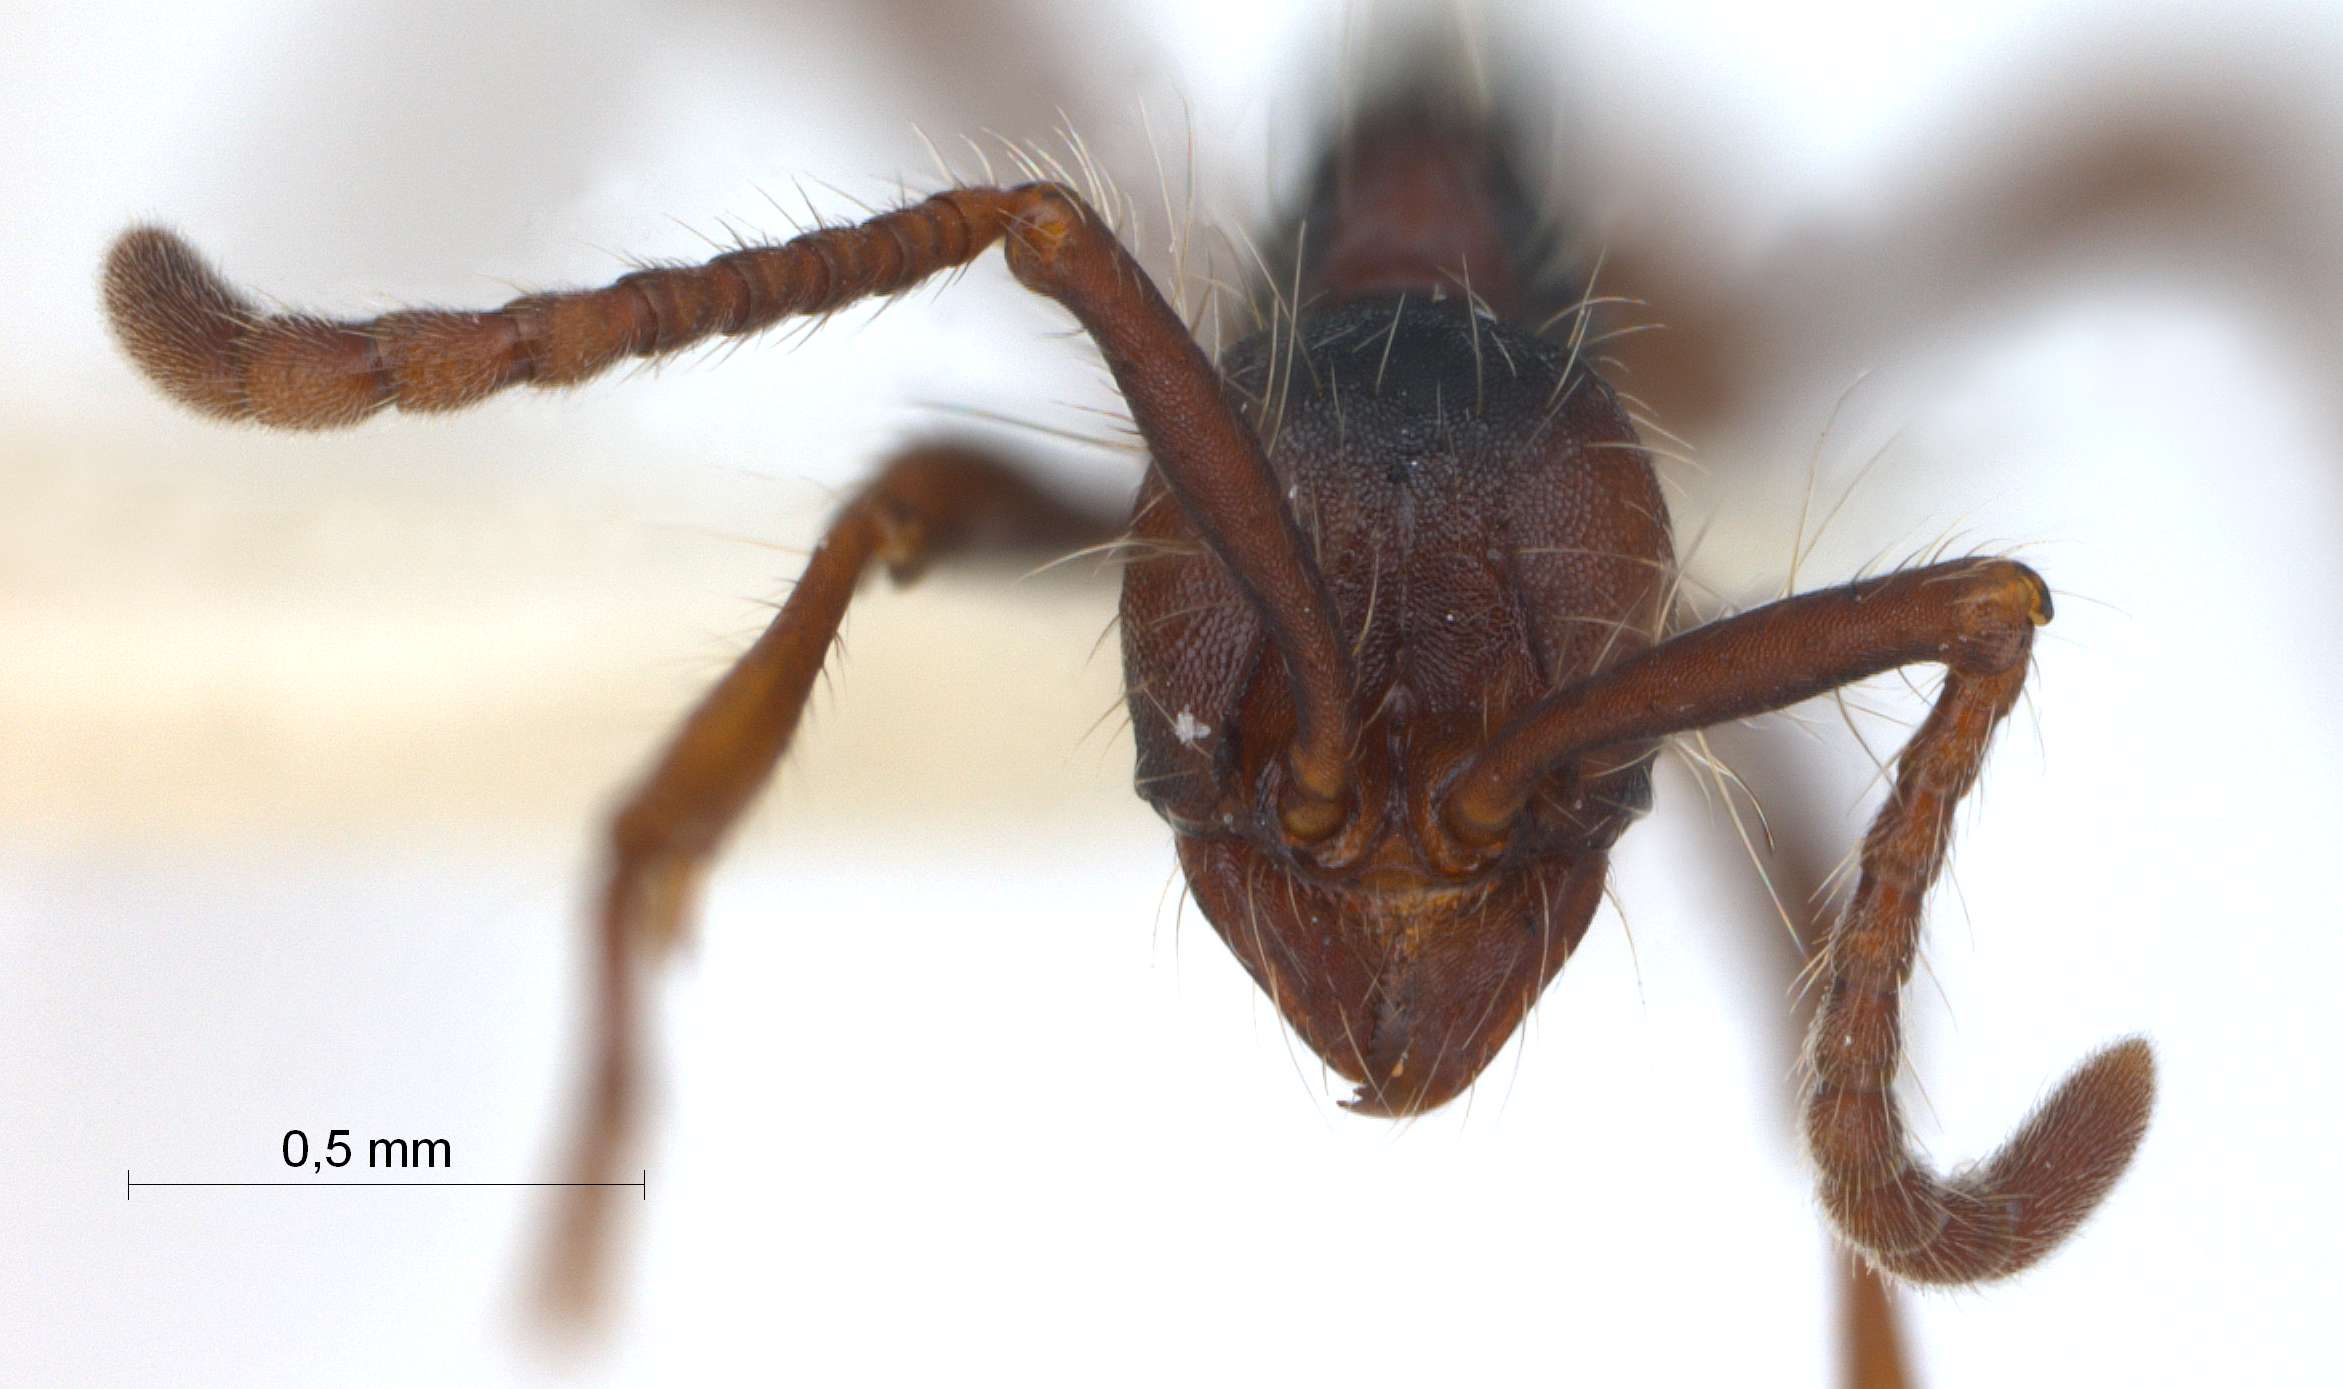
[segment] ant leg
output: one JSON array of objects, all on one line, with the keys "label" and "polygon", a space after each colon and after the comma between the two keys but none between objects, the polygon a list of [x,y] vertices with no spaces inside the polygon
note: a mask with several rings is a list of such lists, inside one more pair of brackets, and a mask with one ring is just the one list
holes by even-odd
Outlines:
[{"label": "ant leg", "polygon": [[[1704,747],[1746,788],[1769,785],[1764,872],[1740,880],[1740,893],[1753,915],[1771,918],[1779,914],[1786,929],[1765,929],[1741,942],[1761,997],[1798,999],[1798,1006],[1766,1016],[1765,1052],[1782,1051],[1782,1075],[1795,1073],[1817,1001],[1796,986],[1823,941],[1810,915],[1793,905],[1817,902],[1839,852],[1829,845],[1828,815],[1819,814],[1804,771],[1804,739],[1784,737],[1785,728],[1724,727],[1707,730]],[[1831,1308],[1829,1323],[1837,1354],[1835,1383],[1842,1389],[1911,1389],[1898,1292],[1856,1254],[1834,1247],[1824,1262],[1825,1293]]]},{"label": "ant leg", "polygon": [[1842,1315],[1843,1383],[1851,1389],[1907,1389],[1911,1382],[1892,1290],[1864,1258],[1843,1256],[1843,1274],[1838,1280]]},{"label": "ant leg", "polygon": [[[570,1173],[577,1180],[607,1180],[633,1127],[639,1092],[640,987],[648,953],[672,942],[683,931],[697,884],[726,835],[768,781],[786,750],[858,583],[874,560],[907,583],[933,561],[975,549],[1063,551],[1116,534],[1121,520],[1085,514],[974,449],[941,443],[898,454],[837,516],[820,540],[803,575],[768,628],[688,715],[608,824],[605,875],[596,907],[599,980],[593,1006],[598,1032]],[[548,1268],[551,1311],[577,1314],[599,1296],[607,1222],[596,1192],[579,1188],[561,1209]]]},{"label": "ant leg", "polygon": [[[1624,338],[1616,345],[1641,393],[1663,409],[1672,427],[1693,436],[1783,396],[1794,370],[1814,371],[1835,390],[1847,369],[1904,356],[1899,343],[1991,311],[1998,300],[2033,301],[2038,279],[2063,264],[2153,259],[2203,275],[2199,285],[2231,300],[2316,362],[2337,356],[2343,299],[2322,214],[2290,171],[2319,159],[2313,106],[2277,85],[2234,81],[2214,91],[2195,85],[2186,65],[2085,63],[2053,88],[1986,105],[1988,120],[1908,147],[1882,186],[1913,190],[1856,227],[1809,213],[1755,260],[1725,273],[1698,238],[1656,238],[1684,249],[1638,261],[1629,247],[1607,261],[1603,279],[1616,291],[1662,306],[1675,331]],[[1832,343],[1829,359],[1791,362],[1777,347],[1782,342]]]},{"label": "ant leg", "polygon": [[2083,1063],[1989,1160],[1948,1183],[1914,1157],[1891,1086],[1901,1065],[1900,994],[1916,962],[1922,900],[1944,864],[1953,808],[1974,782],[1991,736],[2021,693],[2034,627],[2050,620],[2048,590],[2029,568],[2003,559],[1935,565],[1793,598],[1678,636],[1533,704],[1464,765],[1426,818],[1451,840],[1437,851],[1465,862],[1494,855],[1548,770],[1601,750],[1764,712],[1901,665],[1935,661],[1947,669],[1935,706],[1900,754],[1894,788],[1863,841],[1859,884],[1823,948],[1823,998],[1805,1051],[1812,1077],[1804,1112],[1808,1146],[1820,1172],[1820,1198],[1841,1232],[1878,1270],[1920,1283],[1967,1284],[2013,1274],[2048,1254],[2088,1215],[2120,1176],[2144,1135],[2154,1092],[2153,1055],[2142,1039],[2122,1040]]}]

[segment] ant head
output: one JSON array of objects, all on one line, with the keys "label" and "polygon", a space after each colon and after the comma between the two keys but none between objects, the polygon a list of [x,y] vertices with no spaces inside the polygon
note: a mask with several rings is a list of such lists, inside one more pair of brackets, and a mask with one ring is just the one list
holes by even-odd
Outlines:
[{"label": "ant head", "polygon": [[1600,897],[1605,857],[1520,859],[1464,884],[1424,876],[1401,862],[1362,865],[1363,873],[1339,883],[1300,871],[1247,838],[1181,836],[1181,866],[1207,919],[1303,1039],[1332,1069],[1359,1088],[1345,1106],[1362,1113],[1394,1117],[1431,1110],[1460,1094],[1485,1069],[1584,934]]}]

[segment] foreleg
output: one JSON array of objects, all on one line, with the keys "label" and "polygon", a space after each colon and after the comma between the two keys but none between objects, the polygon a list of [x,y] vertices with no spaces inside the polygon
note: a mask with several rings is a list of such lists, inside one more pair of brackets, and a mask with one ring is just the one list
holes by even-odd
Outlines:
[{"label": "foreleg", "polygon": [[[609,822],[596,917],[595,1040],[589,1080],[568,1172],[578,1180],[608,1180],[635,1125],[641,1086],[641,995],[649,958],[684,930],[697,884],[726,836],[772,776],[794,733],[859,581],[875,561],[904,583],[934,560],[977,549],[1058,552],[1113,535],[1122,518],[1083,514],[984,454],[959,446],[933,445],[903,452],[842,509],[820,540],[802,577],[766,631],[691,711]],[[607,1226],[597,1192],[579,1188],[559,1213],[548,1288],[558,1309],[576,1310],[592,1303],[607,1262],[603,1249]]]}]

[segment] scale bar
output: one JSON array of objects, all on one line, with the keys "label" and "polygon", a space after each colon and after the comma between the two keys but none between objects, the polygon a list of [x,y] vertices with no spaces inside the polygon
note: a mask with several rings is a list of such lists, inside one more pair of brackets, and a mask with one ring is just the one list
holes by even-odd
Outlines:
[{"label": "scale bar", "polygon": [[330,1180],[306,1181],[133,1181],[130,1169],[125,1169],[125,1200],[130,1200],[134,1188],[338,1187],[482,1187],[505,1188],[605,1188],[638,1189],[647,1202],[647,1168],[637,1182],[485,1181],[348,1181]]}]

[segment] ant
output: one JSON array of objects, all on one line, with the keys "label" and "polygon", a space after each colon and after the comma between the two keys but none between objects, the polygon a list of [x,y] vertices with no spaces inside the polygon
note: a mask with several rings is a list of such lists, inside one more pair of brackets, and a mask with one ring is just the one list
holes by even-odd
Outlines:
[{"label": "ant", "polygon": [[[573,386],[613,367],[893,295],[998,251],[1019,283],[1071,311],[1104,357],[1152,460],[1130,516],[1105,524],[982,446],[944,440],[898,453],[839,511],[772,625],[692,711],[611,820],[598,902],[598,1044],[575,1170],[612,1171],[638,1106],[641,985],[652,953],[684,932],[699,881],[784,754],[861,579],[878,567],[900,582],[968,553],[1112,546],[1125,560],[1121,627],[1140,794],[1172,828],[1186,885],[1216,931],[1313,1054],[1356,1087],[1352,1110],[1397,1118],[1444,1106],[1472,1084],[1580,944],[1602,895],[1612,846],[1650,802],[1650,765],[1663,740],[1794,704],[1879,673],[1927,663],[1946,672],[1932,710],[1897,758],[1891,792],[1861,845],[1858,880],[1820,951],[1802,1120],[1825,1212],[1872,1268],[1904,1281],[1960,1287],[2012,1275],[2053,1252],[2110,1191],[2145,1135],[2154,1089],[2149,1047],[2126,1039],[2085,1060],[1988,1160],[1947,1179],[1914,1153],[1892,1086],[1901,1066],[1901,1001],[1958,806],[2024,686],[2035,631],[2053,618],[2048,586],[2025,564],[1987,557],[1907,568],[1680,630],[1668,508],[1630,410],[1588,354],[1596,285],[1547,275],[1549,222],[1515,175],[1504,120],[1430,88],[1404,87],[1364,113],[1328,154],[1292,236],[1288,311],[1214,361],[1115,235],[1113,190],[1089,172],[1025,161],[1019,178],[963,184],[858,222],[629,275],[602,289],[525,295],[491,311],[401,310],[354,322],[267,311],[234,289],[172,232],[136,228],[108,256],[103,297],[123,348],[158,388],[199,413],[295,431],[352,427],[383,410],[456,411],[513,385]],[[591,1278],[597,1212],[572,1205],[563,1268]]]}]

